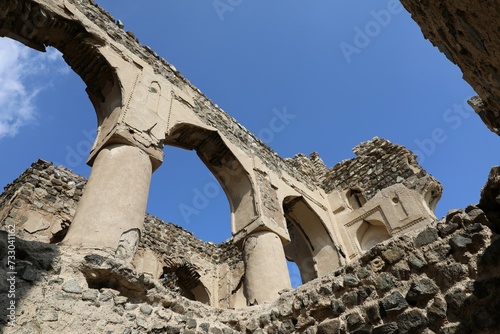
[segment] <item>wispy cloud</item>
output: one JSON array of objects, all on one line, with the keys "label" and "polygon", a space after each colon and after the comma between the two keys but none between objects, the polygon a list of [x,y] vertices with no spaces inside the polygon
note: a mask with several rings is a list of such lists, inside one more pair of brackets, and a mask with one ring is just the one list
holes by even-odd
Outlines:
[{"label": "wispy cloud", "polygon": [[34,51],[15,41],[5,38],[0,38],[0,139],[6,137],[13,137],[18,134],[21,127],[35,123],[37,114],[35,101],[38,94],[45,88],[50,86],[50,80],[46,76],[57,74],[65,74],[69,72],[69,68],[63,61],[60,53],[54,49],[50,49],[45,53],[41,53]]}]

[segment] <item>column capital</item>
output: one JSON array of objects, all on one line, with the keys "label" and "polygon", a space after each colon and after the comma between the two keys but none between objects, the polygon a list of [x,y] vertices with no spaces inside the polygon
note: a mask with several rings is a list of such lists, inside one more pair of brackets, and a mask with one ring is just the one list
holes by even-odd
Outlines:
[{"label": "column capital", "polygon": [[139,131],[125,124],[117,124],[108,135],[103,138],[100,137],[99,134],[87,160],[88,165],[93,166],[96,159],[102,149],[116,144],[132,146],[141,150],[149,156],[153,171],[154,171],[160,166],[163,161],[164,156],[163,147],[163,142],[144,132]]}]

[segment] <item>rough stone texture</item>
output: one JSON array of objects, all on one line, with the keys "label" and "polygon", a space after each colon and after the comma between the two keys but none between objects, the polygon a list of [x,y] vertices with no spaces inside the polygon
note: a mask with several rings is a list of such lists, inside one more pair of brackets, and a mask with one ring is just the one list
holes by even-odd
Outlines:
[{"label": "rough stone texture", "polygon": [[432,209],[440,198],[442,193],[442,185],[418,165],[415,155],[403,146],[394,144],[387,140],[376,137],[353,148],[356,158],[342,161],[326,171],[321,178],[323,187],[327,193],[332,191],[360,187],[366,199],[370,199],[381,190],[397,183],[401,183],[410,189],[415,190],[425,197]]},{"label": "rough stone texture", "polygon": [[474,89],[478,93],[480,98],[472,98],[470,103],[490,130],[500,135],[500,39],[499,28],[500,7],[497,0],[475,1],[462,1],[458,0],[436,1],[402,0],[401,2],[412,15],[413,19],[418,23],[426,39],[428,39],[453,62],[459,66],[463,73],[463,77]]},{"label": "rough stone texture", "polygon": [[[357,158],[346,164],[348,171],[336,167],[328,171],[316,152],[308,158],[300,154],[291,159],[283,159],[208,99],[176,71],[173,67],[147,47],[141,45],[132,33],[123,31],[123,27],[92,1],[20,0],[0,0],[0,36],[12,38],[42,52],[48,45],[57,48],[74,72],[83,79],[97,115],[98,125],[97,137],[91,149],[88,162],[93,168],[69,228],[60,223],[53,228],[65,234],[62,242],[64,246],[107,250],[126,262],[133,261],[136,268],[155,278],[166,273],[177,281],[184,295],[208,304],[230,307],[269,302],[290,286],[286,271],[286,258],[297,263],[304,281],[321,276],[360,256],[374,245],[406,231],[423,227],[436,219],[433,210],[441,192],[441,185],[418,166],[412,153],[404,148],[376,138],[355,148]],[[137,246],[143,227],[151,174],[162,164],[164,144],[194,150],[220,183],[231,204],[231,231],[235,242],[245,253],[244,268],[216,264],[193,256],[189,258],[159,255],[155,250]],[[55,242],[48,215],[43,217],[33,212],[22,228],[30,235],[44,230],[49,241]],[[276,244],[266,251],[244,246],[249,239],[264,231],[271,233]],[[278,117],[284,122],[294,117],[284,109]],[[50,189],[48,201],[56,201],[57,190]],[[63,186],[63,181],[53,179],[50,184],[55,188]],[[286,257],[281,250],[287,244]]]},{"label": "rough stone texture", "polygon": [[[497,233],[499,194],[498,168],[492,170],[478,205],[450,212],[446,218],[421,231],[409,232],[378,244],[347,265],[292,290],[286,290],[273,302],[237,310],[212,307],[192,300],[188,290],[226,266],[227,272],[237,271],[242,258],[230,240],[224,245],[213,245],[199,241],[187,232],[152,217],[146,217],[146,228],[138,252],[143,261],[133,264],[99,250],[93,252],[55,245],[63,238],[74,214],[74,209],[86,183],[67,171],[40,161],[0,195],[0,228],[11,233],[0,232],[0,294],[7,295],[10,289],[8,248],[14,242],[16,246],[15,282],[16,286],[16,326],[6,327],[8,298],[0,299],[0,330],[7,333],[38,332],[107,332],[130,333],[153,332],[182,333],[289,333],[293,332],[422,333],[497,333],[500,326],[498,314],[500,291],[500,245]],[[419,167],[410,151],[384,140],[376,138],[355,148],[357,157],[327,169],[316,154],[283,159],[211,102],[165,61],[148,48],[140,45],[131,32],[123,32],[123,26],[91,1],[68,0],[64,5],[73,4],[113,39],[153,67],[156,72],[178,87],[185,87],[198,92],[193,98],[193,112],[247,154],[259,156],[270,171],[284,171],[306,185],[311,191],[321,186],[329,194],[335,190],[359,189],[367,200],[388,186],[400,183],[419,192],[432,207],[441,194],[441,185]],[[492,131],[498,132],[498,21],[499,7],[492,2],[480,3],[449,1],[445,3],[403,0],[428,37],[464,70],[464,76],[476,88],[482,99],[471,103]],[[33,25],[55,25],[61,39],[54,41],[74,70],[90,85],[88,94],[99,100],[113,75],[88,34],[74,20],[55,20],[30,2],[0,1],[2,25],[20,32],[28,45],[37,49],[44,49],[44,30],[34,31]],[[31,20],[21,20],[9,14],[12,7]],[[159,280],[158,266],[167,274],[167,280]],[[164,248],[181,238],[185,238],[165,253]],[[238,283],[244,275],[240,271],[233,280]],[[149,152],[158,148],[145,145],[141,148]],[[241,287],[237,283],[232,291],[236,293]]]},{"label": "rough stone texture", "polygon": [[[211,307],[183,296],[179,280],[164,281],[143,273],[110,254],[99,251],[91,252],[37,242],[36,238],[47,239],[47,230],[40,230],[33,234],[23,232],[22,226],[27,220],[22,218],[22,213],[36,208],[37,212],[55,212],[63,192],[52,201],[47,199],[41,201],[42,207],[31,204],[37,197],[18,198],[27,185],[29,189],[32,172],[43,174],[48,169],[59,172],[64,170],[39,160],[17,183],[10,185],[0,199],[4,205],[0,210],[4,213],[1,223],[2,229],[8,230],[8,225],[14,223],[18,226],[17,235],[29,237],[31,242],[16,238],[17,254],[23,254],[18,261],[18,274],[29,268],[33,274],[17,276],[17,324],[14,328],[6,326],[5,313],[1,314],[3,332],[95,332],[144,333],[148,332],[189,333],[380,333],[449,333],[495,333],[500,325],[500,319],[495,315],[500,294],[500,237],[488,227],[490,223],[484,215],[484,223],[476,223],[480,209],[476,207],[451,212],[448,216],[424,230],[411,232],[377,245],[357,260],[322,277],[310,281],[294,290],[284,291],[278,299],[272,303],[235,310]],[[139,246],[160,255],[163,247],[179,257],[190,252],[210,263],[240,263],[241,256],[230,240],[219,246],[197,240],[188,232],[149,216],[143,243]],[[0,293],[7,293],[5,265],[0,268]],[[42,181],[32,189],[32,194],[54,182]],[[6,249],[7,234],[0,231],[0,249]],[[432,237],[418,247],[414,245],[432,230]],[[458,225],[445,234],[437,233],[449,224]],[[78,178],[65,170],[68,181]],[[3,250],[1,262],[5,264],[7,253]],[[473,240],[473,244],[463,243],[464,239]],[[185,264],[189,263],[190,256],[185,256]],[[180,237],[184,241],[175,244]],[[9,300],[1,299],[0,304]]]},{"label": "rough stone texture", "polygon": [[[85,179],[62,167],[55,167],[50,163],[43,160],[38,160],[18,178],[12,183],[6,186],[4,192],[0,196],[0,220],[4,228],[11,223],[15,224],[17,236],[30,241],[36,240],[54,244],[61,241],[71,223],[71,214],[74,214],[79,199],[86,185]],[[191,299],[195,298],[190,291],[190,287],[199,283],[200,273],[208,276],[217,274],[218,268],[223,265],[231,275],[229,280],[233,284],[227,288],[236,291],[242,276],[243,261],[241,252],[230,239],[218,245],[195,238],[193,234],[176,225],[164,222],[150,215],[145,216],[145,228],[138,246],[140,256],[146,249],[152,251],[160,266],[156,279],[166,274],[162,279],[162,283],[172,291]],[[31,233],[26,230],[26,226],[42,219],[49,224],[48,228]],[[30,266],[22,272],[24,279],[34,276]],[[200,267],[201,262],[204,266]]]},{"label": "rough stone texture", "polygon": [[500,167],[498,166],[492,168],[489,174],[487,182],[481,192],[481,198],[478,207],[484,211],[483,215],[481,211],[474,210],[472,207],[469,213],[473,215],[474,221],[478,220],[480,222],[485,220],[483,216],[485,214],[490,222],[494,225],[491,226],[496,230],[494,231],[500,232]]}]

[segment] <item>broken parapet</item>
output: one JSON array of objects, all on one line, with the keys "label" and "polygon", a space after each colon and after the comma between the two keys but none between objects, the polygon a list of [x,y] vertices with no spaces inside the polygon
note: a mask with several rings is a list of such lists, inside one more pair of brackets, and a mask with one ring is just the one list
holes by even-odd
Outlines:
[{"label": "broken parapet", "polygon": [[342,161],[326,171],[322,178],[322,187],[328,193],[334,191],[355,188],[359,190],[368,201],[383,189],[399,183],[417,192],[424,197],[430,209],[434,209],[442,194],[442,185],[419,165],[414,154],[403,146],[394,144],[387,140],[376,137],[359,145],[353,149],[356,158]]},{"label": "broken parapet", "polygon": [[39,159],[19,177],[12,183],[6,186],[4,193],[0,195],[0,222],[4,223],[13,219],[17,222],[16,226],[19,237],[28,240],[35,240],[50,243],[55,243],[61,241],[74,215],[77,204],[82,194],[86,183],[86,179],[71,172],[63,167],[55,167],[49,162]]}]

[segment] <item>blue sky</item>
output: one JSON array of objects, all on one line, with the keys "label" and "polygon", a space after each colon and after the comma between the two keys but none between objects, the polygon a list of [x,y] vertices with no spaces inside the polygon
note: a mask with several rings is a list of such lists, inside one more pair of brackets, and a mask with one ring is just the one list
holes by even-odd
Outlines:
[{"label": "blue sky", "polygon": [[[251,131],[259,135],[284,158],[300,152],[307,154],[317,151],[328,166],[353,157],[352,147],[375,136],[383,137],[395,143],[405,145],[419,155],[423,167],[444,184],[444,193],[436,212],[440,218],[449,210],[476,203],[491,166],[499,164],[494,147],[500,139],[488,130],[465,102],[475,92],[462,78],[460,70],[426,40],[407,12],[395,1],[318,1],[278,0],[159,1],[97,0],[100,5],[125,24],[125,30],[133,31],[142,44],[149,46],[172,64],[211,99]],[[84,90],[86,86],[65,64],[55,50],[42,54],[0,38],[0,148],[2,155],[0,187],[10,182],[39,157],[65,166],[86,177],[91,170],[85,163],[95,133],[96,121],[95,114]],[[218,242],[230,237],[229,207],[223,191],[193,152],[166,147],[164,165],[153,175],[148,212],[182,226],[204,240]],[[269,132],[270,123],[276,113],[285,111],[295,116],[279,131]],[[196,208],[197,214],[185,218],[180,210],[184,205]],[[206,200],[192,203],[200,193]]]}]

